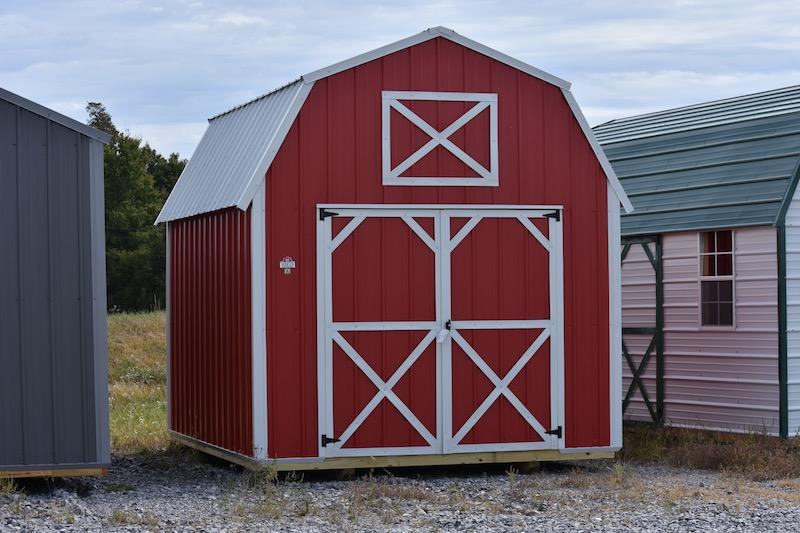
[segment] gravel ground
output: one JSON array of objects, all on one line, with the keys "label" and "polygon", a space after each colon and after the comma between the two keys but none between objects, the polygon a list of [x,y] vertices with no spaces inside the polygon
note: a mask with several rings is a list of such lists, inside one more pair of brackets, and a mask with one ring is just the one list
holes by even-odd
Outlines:
[{"label": "gravel ground", "polygon": [[800,520],[800,478],[760,483],[741,480],[737,476],[652,465],[624,465],[612,461],[545,465],[541,471],[526,475],[497,468],[414,469],[359,473],[360,477],[349,481],[334,481],[317,475],[268,481],[269,473],[246,473],[225,464],[202,462],[197,456],[177,453],[147,458],[116,458],[105,478],[23,482],[15,493],[0,496],[0,531],[79,530],[100,531],[191,530],[220,531],[377,531],[457,530],[604,531],[797,531]]}]

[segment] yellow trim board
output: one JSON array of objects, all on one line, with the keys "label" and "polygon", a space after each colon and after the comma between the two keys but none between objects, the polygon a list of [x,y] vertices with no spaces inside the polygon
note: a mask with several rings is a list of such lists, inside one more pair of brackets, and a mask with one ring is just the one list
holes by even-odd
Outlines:
[{"label": "yellow trim board", "polygon": [[262,463],[252,458],[237,454],[171,431],[170,437],[180,443],[195,449],[253,470],[268,466],[280,471],[300,471],[366,468],[457,465],[557,461],[568,461],[602,459],[613,459],[616,452],[604,451],[562,454],[555,450],[547,450],[445,454],[393,456],[340,457],[317,460],[311,458],[306,461],[277,462],[273,460]]},{"label": "yellow trim board", "polygon": [[210,444],[175,432],[169,429],[169,436],[174,441],[199,451],[239,465],[252,470],[255,470],[263,466],[256,459],[229,451]]},{"label": "yellow trim board", "polygon": [[0,470],[0,478],[19,478],[42,477],[72,477],[95,476],[107,476],[108,468],[72,468],[70,469],[54,469],[26,470],[6,471]]},{"label": "yellow trim board", "polygon": [[592,459],[612,459],[616,456],[614,452],[588,452],[572,454],[561,454],[557,451],[547,450],[532,451],[494,452],[395,456],[346,457],[326,458],[321,461],[309,462],[294,462],[274,463],[274,467],[279,471],[315,470],[393,467],[432,466],[506,463],[585,460]]}]

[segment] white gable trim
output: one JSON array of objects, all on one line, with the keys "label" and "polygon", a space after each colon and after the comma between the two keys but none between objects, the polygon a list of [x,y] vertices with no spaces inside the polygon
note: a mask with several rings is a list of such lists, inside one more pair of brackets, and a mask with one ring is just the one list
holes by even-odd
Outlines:
[{"label": "white gable trim", "polygon": [[310,83],[390,54],[438,37],[442,37],[494,59],[549,83],[568,90],[571,83],[505,54],[458,34],[450,29],[440,26],[431,28],[412,36],[359,55],[312,72],[302,76],[303,81]]},{"label": "white gable trim", "polygon": [[572,93],[567,89],[562,88],[562,92],[593,151],[606,175],[609,184],[616,194],[626,213],[631,213],[634,209],[632,204],[625,192],[623,187],[595,136]]}]

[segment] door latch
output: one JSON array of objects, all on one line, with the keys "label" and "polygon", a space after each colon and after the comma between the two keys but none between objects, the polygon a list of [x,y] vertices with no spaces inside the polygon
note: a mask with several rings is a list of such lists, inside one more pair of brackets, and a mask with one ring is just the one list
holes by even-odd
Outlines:
[{"label": "door latch", "polygon": [[445,323],[444,328],[441,329],[437,335],[436,340],[439,344],[443,343],[449,333],[451,329],[451,321],[449,320]]}]

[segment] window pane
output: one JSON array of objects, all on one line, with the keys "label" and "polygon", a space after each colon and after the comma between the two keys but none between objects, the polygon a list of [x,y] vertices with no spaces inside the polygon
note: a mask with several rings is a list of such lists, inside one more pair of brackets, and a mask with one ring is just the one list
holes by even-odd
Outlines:
[{"label": "window pane", "polygon": [[729,231],[720,231],[716,232],[717,236],[716,241],[716,252],[732,252],[732,231],[728,230]]},{"label": "window pane", "polygon": [[702,306],[702,325],[718,325],[719,321],[719,305],[715,303],[703,303]]},{"label": "window pane", "polygon": [[717,255],[717,275],[721,276],[726,275],[732,275],[732,268],[733,258],[732,254],[725,253]]},{"label": "window pane", "polygon": [[719,325],[726,325],[728,326],[733,325],[733,303],[719,303]]},{"label": "window pane", "polygon": [[702,252],[707,253],[716,251],[715,240],[715,232],[703,232],[701,235],[702,244],[701,248]]},{"label": "window pane", "polygon": [[701,281],[701,301],[704,303],[711,302],[715,302],[719,301],[718,282],[714,281]]},{"label": "window pane", "polygon": [[722,281],[716,282],[718,285],[718,302],[733,302],[733,281]]},{"label": "window pane", "polygon": [[715,260],[715,255],[701,255],[702,265],[702,276],[712,276],[716,275]]}]

